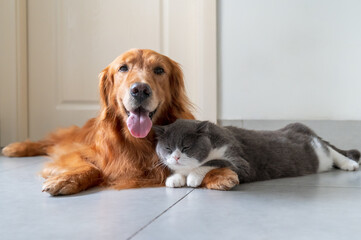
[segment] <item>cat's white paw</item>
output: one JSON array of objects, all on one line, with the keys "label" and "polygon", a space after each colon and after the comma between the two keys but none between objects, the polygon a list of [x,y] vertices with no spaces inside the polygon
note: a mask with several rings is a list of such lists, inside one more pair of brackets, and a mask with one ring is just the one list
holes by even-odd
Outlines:
[{"label": "cat's white paw", "polygon": [[173,175],[167,178],[166,181],[166,186],[169,187],[181,187],[185,186],[186,181],[185,176],[184,176],[180,174],[173,174]]},{"label": "cat's white paw", "polygon": [[354,171],[358,169],[359,168],[359,164],[356,162],[352,160],[350,160],[346,162],[340,166],[341,169],[347,171]]},{"label": "cat's white paw", "polygon": [[203,180],[204,176],[196,173],[191,172],[188,176],[187,179],[187,186],[192,187],[196,187],[200,186]]}]

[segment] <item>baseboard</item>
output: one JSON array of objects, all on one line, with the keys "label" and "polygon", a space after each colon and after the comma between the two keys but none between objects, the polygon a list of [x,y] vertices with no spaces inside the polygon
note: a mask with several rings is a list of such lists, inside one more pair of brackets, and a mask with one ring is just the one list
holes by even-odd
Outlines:
[{"label": "baseboard", "polygon": [[361,121],[349,121],[319,120],[302,120],[298,121],[294,120],[218,120],[218,123],[223,126],[230,126],[230,125],[244,128],[248,129],[259,130],[275,130],[281,128],[290,123],[295,122],[300,122],[307,125],[311,128],[320,136],[326,140],[337,146],[341,148],[348,149],[355,148],[361,150]]}]

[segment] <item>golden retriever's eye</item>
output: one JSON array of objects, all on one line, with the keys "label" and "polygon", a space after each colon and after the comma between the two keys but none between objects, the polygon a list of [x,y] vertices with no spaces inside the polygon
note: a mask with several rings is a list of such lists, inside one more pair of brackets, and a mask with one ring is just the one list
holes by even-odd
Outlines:
[{"label": "golden retriever's eye", "polygon": [[155,67],[157,68],[153,68],[155,69],[153,70],[155,74],[160,75],[164,73],[165,73],[164,69],[160,67]]},{"label": "golden retriever's eye", "polygon": [[122,65],[119,69],[120,72],[127,72],[128,70],[128,66],[126,65]]}]

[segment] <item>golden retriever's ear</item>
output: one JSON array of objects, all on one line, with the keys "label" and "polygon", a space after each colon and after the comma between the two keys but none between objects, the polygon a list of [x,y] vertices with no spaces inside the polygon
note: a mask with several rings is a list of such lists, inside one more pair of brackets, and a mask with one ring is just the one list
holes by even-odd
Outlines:
[{"label": "golden retriever's ear", "polygon": [[180,92],[182,93],[185,91],[185,87],[183,77],[183,73],[181,68],[179,64],[176,62],[172,60],[170,60],[170,61],[172,65],[172,70],[170,78],[170,85],[171,89],[175,89],[177,90],[173,92],[176,94]]},{"label": "golden retriever's ear", "polygon": [[[171,63],[172,67],[172,71],[170,75],[170,88],[175,90],[171,92],[172,96],[172,107],[175,107],[179,114],[190,113],[193,108],[193,107],[189,99],[186,94],[184,81],[183,78],[183,73],[179,64],[173,60],[169,59]],[[176,116],[177,118],[182,116]],[[184,115],[182,118],[186,118]]]},{"label": "golden retriever's ear", "polygon": [[109,72],[109,67],[106,67],[99,75],[99,84],[100,96],[101,102],[104,108],[106,108],[109,106],[110,98],[109,100],[111,90],[113,85],[112,77],[109,75],[111,75]]}]

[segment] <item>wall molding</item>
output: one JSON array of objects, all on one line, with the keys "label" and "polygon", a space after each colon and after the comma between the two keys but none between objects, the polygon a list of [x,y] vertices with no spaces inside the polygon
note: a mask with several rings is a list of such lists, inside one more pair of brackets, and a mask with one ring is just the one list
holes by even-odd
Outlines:
[{"label": "wall molding", "polygon": [[308,126],[313,129],[316,133],[324,139],[341,148],[350,149],[355,148],[361,150],[361,121],[357,120],[353,121],[354,120],[218,120],[219,124],[223,126],[235,126],[248,129],[257,130],[276,130],[281,128],[285,126],[290,123],[296,122],[300,122]]}]

